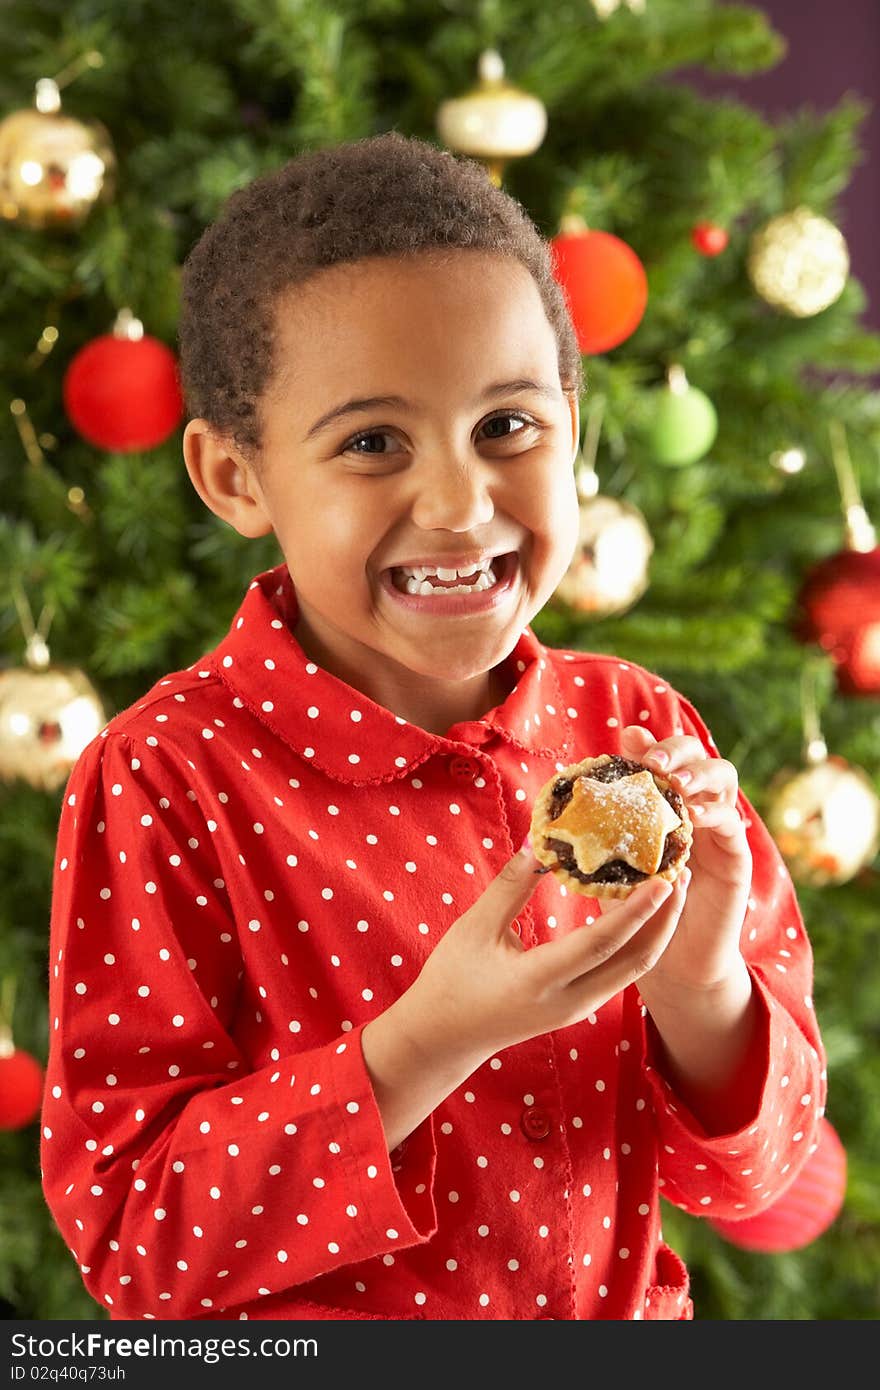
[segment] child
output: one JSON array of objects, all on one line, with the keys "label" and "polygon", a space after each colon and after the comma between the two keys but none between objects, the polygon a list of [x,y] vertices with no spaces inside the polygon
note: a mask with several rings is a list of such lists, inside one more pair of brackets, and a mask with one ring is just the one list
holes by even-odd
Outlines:
[{"label": "child", "polygon": [[[576,546],[580,355],[545,242],[522,208],[474,163],[394,132],[303,155],[237,193],[187,257],[179,345],[189,413],[183,445],[189,479],[207,506],[243,536],[276,535],[285,562],[254,578],[223,642],[113,718],[73,767],[61,811],[52,899],[50,1052],[41,1151],[45,1197],[91,1294],[112,1319],[685,1319],[693,1316],[687,1271],[660,1235],[660,1195],[697,1216],[748,1217],[776,1199],[804,1165],[826,1097],[822,1047],[810,999],[812,959],[792,884],[772,841],[694,708],[662,679],[626,659],[543,647],[528,625],[556,590]],[[684,796],[695,821],[690,883],[647,879],[627,900],[600,907],[542,874],[524,842],[536,793],[565,764],[606,751],[653,762]]]}]

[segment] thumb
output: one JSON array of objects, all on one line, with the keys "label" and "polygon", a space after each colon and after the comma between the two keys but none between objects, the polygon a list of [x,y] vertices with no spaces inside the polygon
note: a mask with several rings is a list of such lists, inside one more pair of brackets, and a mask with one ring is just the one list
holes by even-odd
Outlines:
[{"label": "thumb", "polygon": [[476,915],[492,929],[508,925],[531,897],[539,881],[538,865],[527,837],[518,852],[505,863],[495,878],[491,880],[471,910]]},{"label": "thumb", "polygon": [[637,758],[656,742],[652,731],[641,725],[627,725],[620,732],[620,744],[624,755]]}]

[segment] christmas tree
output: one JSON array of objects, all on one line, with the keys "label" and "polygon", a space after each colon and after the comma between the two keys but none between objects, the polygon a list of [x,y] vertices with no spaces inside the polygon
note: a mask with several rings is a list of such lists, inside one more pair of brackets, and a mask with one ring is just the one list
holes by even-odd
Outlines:
[{"label": "christmas tree", "polygon": [[[865,107],[850,98],[822,116],[804,109],[776,127],[732,100],[705,100],[675,77],[689,68],[748,75],[774,66],[784,45],[758,9],[703,0],[588,0],[548,7],[524,0],[441,7],[395,0],[267,5],[241,0],[188,10],[176,4],[10,0],[0,13],[1,370],[10,407],[1,426],[4,489],[0,698],[0,1093],[0,1301],[7,1317],[102,1319],[43,1202],[39,1171],[39,1075],[49,1036],[47,943],[54,844],[66,772],[83,745],[166,672],[184,667],[221,640],[251,578],[282,559],[273,537],[247,541],[202,506],[182,467],[183,410],[174,370],[180,264],[230,193],[299,152],[393,128],[480,158],[553,241],[586,361],[581,459],[582,543],[565,586],[533,624],[547,644],[617,653],[659,673],[697,705],[791,864],[816,959],[815,1002],[829,1056],[829,1116],[841,1145],[816,1172],[812,1199],[834,1205],[835,1219],[804,1243],[804,1213],[770,1251],[667,1206],[663,1234],[689,1264],[698,1319],[865,1319],[876,1317],[880,1267],[880,1108],[874,1103],[880,990],[875,862],[880,720],[880,586],[870,514],[878,496],[880,339],[861,324],[866,299],[849,266],[837,203],[858,161]],[[844,1152],[847,1182],[841,1210],[833,1204]]]}]

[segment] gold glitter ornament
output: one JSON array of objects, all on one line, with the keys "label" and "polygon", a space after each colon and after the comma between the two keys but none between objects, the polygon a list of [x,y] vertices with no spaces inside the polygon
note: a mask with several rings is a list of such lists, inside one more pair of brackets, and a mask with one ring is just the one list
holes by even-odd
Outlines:
[{"label": "gold glitter ornament", "polygon": [[821,312],[837,300],[843,291],[849,274],[850,260],[847,244],[840,231],[831,221],[802,206],[773,218],[752,236],[747,259],[747,272],[756,291],[767,303],[796,317],[809,317]]},{"label": "gold glitter ornament", "polygon": [[795,881],[817,887],[846,883],[870,863],[880,847],[880,803],[868,774],[839,755],[829,755],[819,719],[818,692],[819,660],[806,662],[802,675],[800,700],[803,729],[803,765],[800,769],[782,768],[768,786],[768,802],[764,810],[765,822]]},{"label": "gold glitter ornament", "polygon": [[0,670],[0,781],[11,783],[20,778],[38,790],[52,792],[64,786],[79,755],[108,722],[99,694],[79,668],[52,665],[46,638],[53,610],[44,608],[38,627],[34,626],[25,595],[15,585],[15,598],[26,634],[25,666]]},{"label": "gold glitter ornament", "polygon": [[579,536],[575,554],[553,597],[578,612],[596,618],[620,614],[632,607],[647,589],[649,581],[649,561],[654,548],[653,538],[642,514],[634,505],[624,500],[598,494],[581,500],[579,504]]},{"label": "gold glitter ornament", "polygon": [[451,151],[483,161],[495,186],[501,186],[504,166],[511,158],[520,158],[533,153],[541,144],[547,131],[547,110],[539,99],[513,85],[504,77],[504,62],[496,50],[488,49],[481,54],[478,63],[479,83],[462,96],[442,101],[436,115],[436,129],[442,141]]},{"label": "gold glitter ornament", "polygon": [[877,853],[880,828],[880,802],[866,773],[841,757],[824,755],[800,770],[784,769],[773,780],[768,789],[769,802],[765,812],[765,821],[795,880],[816,887],[846,883],[871,862]]},{"label": "gold glitter ornament", "polygon": [[107,201],[115,190],[116,158],[108,130],[98,121],[87,122],[62,114],[58,85],[52,78],[38,80],[34,107],[13,112],[0,122],[0,214],[6,221],[39,230],[79,228],[98,201]]}]

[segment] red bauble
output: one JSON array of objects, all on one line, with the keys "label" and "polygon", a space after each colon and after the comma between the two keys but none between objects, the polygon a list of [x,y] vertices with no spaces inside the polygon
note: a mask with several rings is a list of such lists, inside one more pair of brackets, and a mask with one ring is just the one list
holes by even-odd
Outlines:
[{"label": "red bauble", "polygon": [[641,261],[631,247],[615,235],[602,231],[585,230],[559,233],[550,240],[554,276],[565,292],[580,351],[584,354],[600,354],[620,344],[634,332],[643,317],[648,297],[647,276]]},{"label": "red bauble", "polygon": [[105,450],[127,452],[150,449],[163,442],[180,423],[184,409],[176,356],[164,343],[148,335],[135,340],[110,334],[101,336],[84,346],[73,358],[64,376],[63,387],[64,406],[72,424],[85,439]]},{"label": "red bauble", "polygon": [[865,551],[848,549],[827,558],[810,571],[801,587],[793,631],[800,641],[818,644],[831,655],[836,665],[838,690],[849,695],[880,695],[880,547]]},{"label": "red bauble", "polygon": [[816,1147],[792,1185],[762,1213],[741,1221],[713,1219],[708,1223],[729,1242],[743,1249],[763,1253],[781,1253],[800,1250],[824,1234],[839,1214],[844,1202],[847,1173],[846,1152],[836,1132],[823,1117],[819,1124]]},{"label": "red bauble", "polygon": [[0,1130],[16,1130],[32,1122],[37,1116],[41,1107],[44,1078],[43,1070],[39,1063],[27,1052],[15,1048],[9,1053],[0,1052]]},{"label": "red bauble", "polygon": [[729,243],[729,236],[725,228],[710,222],[700,222],[693,227],[691,234],[691,240],[697,251],[704,256],[713,257],[724,251]]}]

